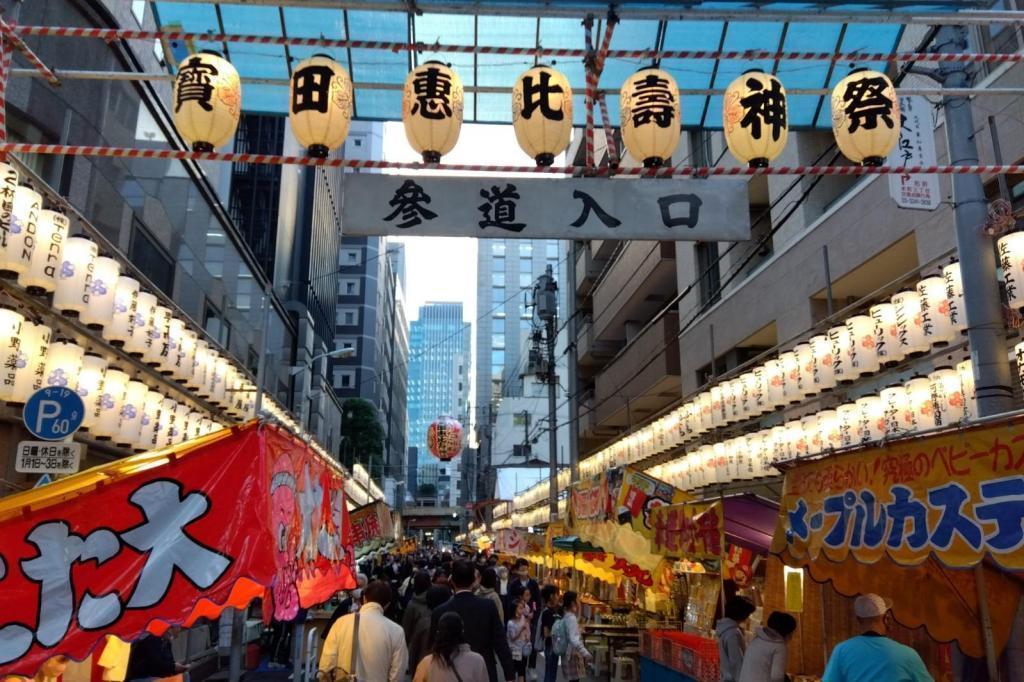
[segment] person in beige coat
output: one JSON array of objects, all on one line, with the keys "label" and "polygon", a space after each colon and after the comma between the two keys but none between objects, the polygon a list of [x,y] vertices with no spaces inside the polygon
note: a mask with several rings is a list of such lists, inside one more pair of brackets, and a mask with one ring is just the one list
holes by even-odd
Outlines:
[{"label": "person in beige coat", "polygon": [[482,656],[470,650],[469,644],[465,641],[463,620],[457,612],[447,612],[440,617],[437,626],[432,653],[423,658],[416,669],[413,682],[488,682],[489,678],[485,662]]},{"label": "person in beige coat", "polygon": [[505,618],[503,604],[501,597],[498,593],[498,578],[496,570],[490,566],[482,570],[480,580],[480,585],[476,592],[477,596],[483,597],[492,600],[495,604],[502,623],[505,624]]}]

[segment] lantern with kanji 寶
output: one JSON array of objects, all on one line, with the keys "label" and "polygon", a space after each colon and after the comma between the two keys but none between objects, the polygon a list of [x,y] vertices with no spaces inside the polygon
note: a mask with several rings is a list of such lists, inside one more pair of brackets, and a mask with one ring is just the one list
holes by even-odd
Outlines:
[{"label": "lantern with kanji \u5bf6", "polygon": [[238,74],[234,67],[217,53],[212,51],[205,51],[186,57],[179,65],[173,87],[172,108],[175,125],[182,137],[191,144],[195,151],[209,152],[225,144],[233,138],[240,117],[241,107],[241,86]]},{"label": "lantern with kanji \u5bf6", "polygon": [[525,72],[517,79],[512,92],[512,119],[517,141],[522,149],[541,166],[551,166],[556,156],[569,146],[573,120],[572,90],[566,77],[561,73],[547,66],[539,65]]},{"label": "lantern with kanji \u5bf6", "polygon": [[783,151],[788,137],[788,126],[786,93],[779,79],[758,69],[754,69],[743,74],[729,85],[724,95],[723,108],[723,129],[728,147],[733,156],[752,167],[765,167]]},{"label": "lantern with kanji \u5bf6", "polygon": [[406,78],[403,94],[403,120],[406,136],[410,144],[423,158],[425,163],[439,163],[442,156],[453,149],[458,139],[463,119],[464,95],[462,82],[454,70],[439,61],[428,61],[413,70]]},{"label": "lantern with kanji \u5bf6", "polygon": [[856,69],[836,85],[832,92],[831,103],[833,131],[838,146],[844,155],[853,162],[869,166],[880,166],[899,140],[901,118],[899,104],[892,81],[882,73],[865,69]]},{"label": "lantern with kanji \u5bf6", "polygon": [[460,454],[463,446],[463,428],[460,422],[450,417],[442,416],[430,424],[427,435],[427,442],[428,448],[433,455],[442,461],[448,462]]},{"label": "lantern with kanji \u5bf6", "polygon": [[297,65],[294,70],[290,84],[289,123],[297,141],[309,150],[310,157],[325,158],[331,150],[336,149],[342,145],[348,133],[353,109],[353,93],[351,80],[346,70],[327,55],[317,54]]},{"label": "lantern with kanji \u5bf6", "polygon": [[681,113],[678,88],[674,79],[666,72],[653,67],[640,70],[627,78],[620,95],[621,128],[624,145],[633,157],[643,162],[645,167],[658,167],[664,165],[671,157],[679,142],[681,130]]}]

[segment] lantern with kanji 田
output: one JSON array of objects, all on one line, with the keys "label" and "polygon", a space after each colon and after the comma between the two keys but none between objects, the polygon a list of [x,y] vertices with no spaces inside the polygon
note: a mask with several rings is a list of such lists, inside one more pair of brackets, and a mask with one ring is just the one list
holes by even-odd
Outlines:
[{"label": "lantern with kanji \u7530", "polygon": [[751,167],[765,167],[783,151],[788,137],[788,126],[786,92],[779,79],[758,69],[754,69],[743,74],[732,82],[725,91],[723,105],[723,130],[729,150],[740,162],[746,163]]},{"label": "lantern with kanji \u7530", "polygon": [[556,155],[564,151],[570,143],[573,113],[572,90],[567,78],[561,73],[547,66],[539,65],[525,72],[517,79],[512,92],[512,119],[517,141],[522,149],[541,166],[549,166],[553,164]]},{"label": "lantern with kanji \u7530", "polygon": [[433,455],[442,461],[448,462],[460,454],[463,446],[463,428],[460,422],[448,416],[441,416],[428,426],[427,441],[428,448]]},{"label": "lantern with kanji \u7530", "polygon": [[172,91],[172,109],[175,126],[184,139],[190,143],[195,151],[209,152],[227,143],[233,138],[241,114],[241,86],[238,74],[234,67],[217,53],[212,51],[204,51],[187,57],[179,64]]},{"label": "lantern with kanji \u7530", "polygon": [[672,76],[663,70],[651,67],[642,69],[628,77],[622,87],[620,95],[621,129],[624,145],[633,157],[643,162],[645,167],[658,167],[664,165],[671,157],[679,142],[681,131],[681,112],[678,88]]},{"label": "lantern with kanji \u7530", "polygon": [[436,61],[428,61],[414,69],[406,78],[403,94],[403,120],[406,136],[410,144],[423,158],[425,163],[438,163],[443,155],[451,151],[457,142],[463,121],[464,95],[462,82],[456,72],[443,63]]},{"label": "lantern with kanji \u7530", "polygon": [[833,90],[831,100],[833,133],[838,146],[844,155],[853,162],[869,166],[880,166],[899,140],[901,120],[899,104],[892,81],[882,73],[865,69],[855,69],[852,73],[838,83]]},{"label": "lantern with kanji \u7530", "polygon": [[289,121],[296,140],[309,151],[310,157],[325,158],[330,151],[341,146],[348,134],[353,108],[353,94],[351,78],[343,66],[326,55],[317,54],[298,64],[293,71],[290,83]]}]

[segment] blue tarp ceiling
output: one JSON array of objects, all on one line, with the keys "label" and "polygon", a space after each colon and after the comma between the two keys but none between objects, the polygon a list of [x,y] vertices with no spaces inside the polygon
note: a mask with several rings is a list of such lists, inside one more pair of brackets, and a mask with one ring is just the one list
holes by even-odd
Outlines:
[{"label": "blue tarp ceiling", "polygon": [[[547,3],[518,0],[463,3],[481,14],[453,13],[460,3],[443,0],[418,0],[414,3],[420,14],[362,9],[183,2],[155,2],[159,25],[197,33],[220,33],[372,40],[434,44],[585,49],[584,30],[578,18],[528,15],[529,6],[536,5],[540,15]],[[414,54],[382,50],[313,48],[294,46],[199,42],[193,47],[225,52],[243,78],[288,79],[290,66],[315,53],[327,53],[347,66],[356,84],[355,116],[367,120],[400,120],[401,89],[359,88],[360,82],[400,87],[411,67],[433,58],[451,64],[466,85],[510,88],[518,75],[534,64],[533,56],[426,52]],[[901,23],[784,22],[635,19],[626,12],[612,35],[611,49],[740,50],[888,53],[895,49],[904,30]],[[831,88],[854,67],[864,66],[884,70],[886,63],[810,61],[664,59],[659,66],[674,75],[681,89],[722,89],[744,70],[755,67],[776,73],[787,88]],[[878,2],[693,2],[689,3],[621,2],[615,4],[621,9],[671,9],[682,12],[688,3],[704,10],[754,10],[754,4],[779,11],[830,10],[849,12],[880,10],[937,13],[988,6],[988,1]],[[466,122],[510,123],[510,95],[506,92],[466,93]],[[792,128],[829,127],[829,103],[820,95],[791,95],[788,103]],[[683,95],[682,120],[686,127],[721,128],[721,96]],[[245,82],[243,86],[243,106],[250,111],[285,113],[287,101],[286,86]],[[567,75],[574,90],[574,117],[577,125],[584,124],[585,69],[580,59],[552,60],[545,61]],[[650,60],[608,58],[599,87],[617,90],[626,77]],[[611,119],[616,125],[619,117],[618,97],[607,96]],[[598,43],[604,29],[603,17],[597,17],[593,39]],[[593,3],[557,0],[559,10]],[[515,5],[516,15],[502,15],[503,8]]]}]

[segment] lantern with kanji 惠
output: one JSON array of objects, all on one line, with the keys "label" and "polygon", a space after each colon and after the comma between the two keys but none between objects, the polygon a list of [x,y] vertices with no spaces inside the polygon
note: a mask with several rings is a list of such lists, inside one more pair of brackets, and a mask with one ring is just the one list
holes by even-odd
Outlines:
[{"label": "lantern with kanji \u60e0", "polygon": [[832,92],[831,103],[833,133],[838,146],[844,155],[853,162],[871,166],[880,166],[899,140],[901,120],[899,104],[892,81],[882,73],[865,69],[856,69],[836,85]]},{"label": "lantern with kanji \u60e0", "polygon": [[729,85],[724,95],[723,108],[723,130],[729,150],[740,161],[752,167],[764,167],[784,150],[788,135],[787,103],[785,90],[778,78],[756,69],[743,74]]},{"label": "lantern with kanji \u60e0", "polygon": [[573,113],[572,90],[567,78],[561,73],[547,66],[539,65],[525,72],[517,79],[512,92],[512,120],[518,144],[540,166],[549,166],[553,164],[556,155],[564,151],[570,143]]},{"label": "lantern with kanji \u60e0", "polygon": [[429,452],[442,461],[448,462],[460,454],[463,446],[463,428],[460,422],[450,417],[442,416],[430,424],[427,435],[427,443]]},{"label": "lantern with kanji \u60e0", "polygon": [[330,151],[342,145],[348,133],[353,109],[353,93],[351,80],[344,67],[326,55],[316,54],[297,65],[292,74],[290,85],[289,122],[296,140],[309,151],[310,157],[325,158]]},{"label": "lantern with kanji \u60e0", "polygon": [[238,74],[234,67],[216,52],[205,51],[187,56],[179,65],[172,92],[172,111],[176,128],[195,151],[209,152],[225,144],[233,138],[241,114],[241,86]]},{"label": "lantern with kanji \u60e0", "polygon": [[665,71],[653,67],[639,70],[627,78],[620,92],[621,128],[624,145],[633,157],[643,162],[645,167],[660,167],[671,157],[679,142],[681,131],[681,113],[678,88],[674,79]]},{"label": "lantern with kanji \u60e0", "polygon": [[403,123],[409,144],[423,157],[425,163],[439,163],[442,156],[453,149],[459,136],[463,119],[464,99],[463,84],[455,71],[439,61],[428,61],[414,69],[406,78],[403,94]]}]

